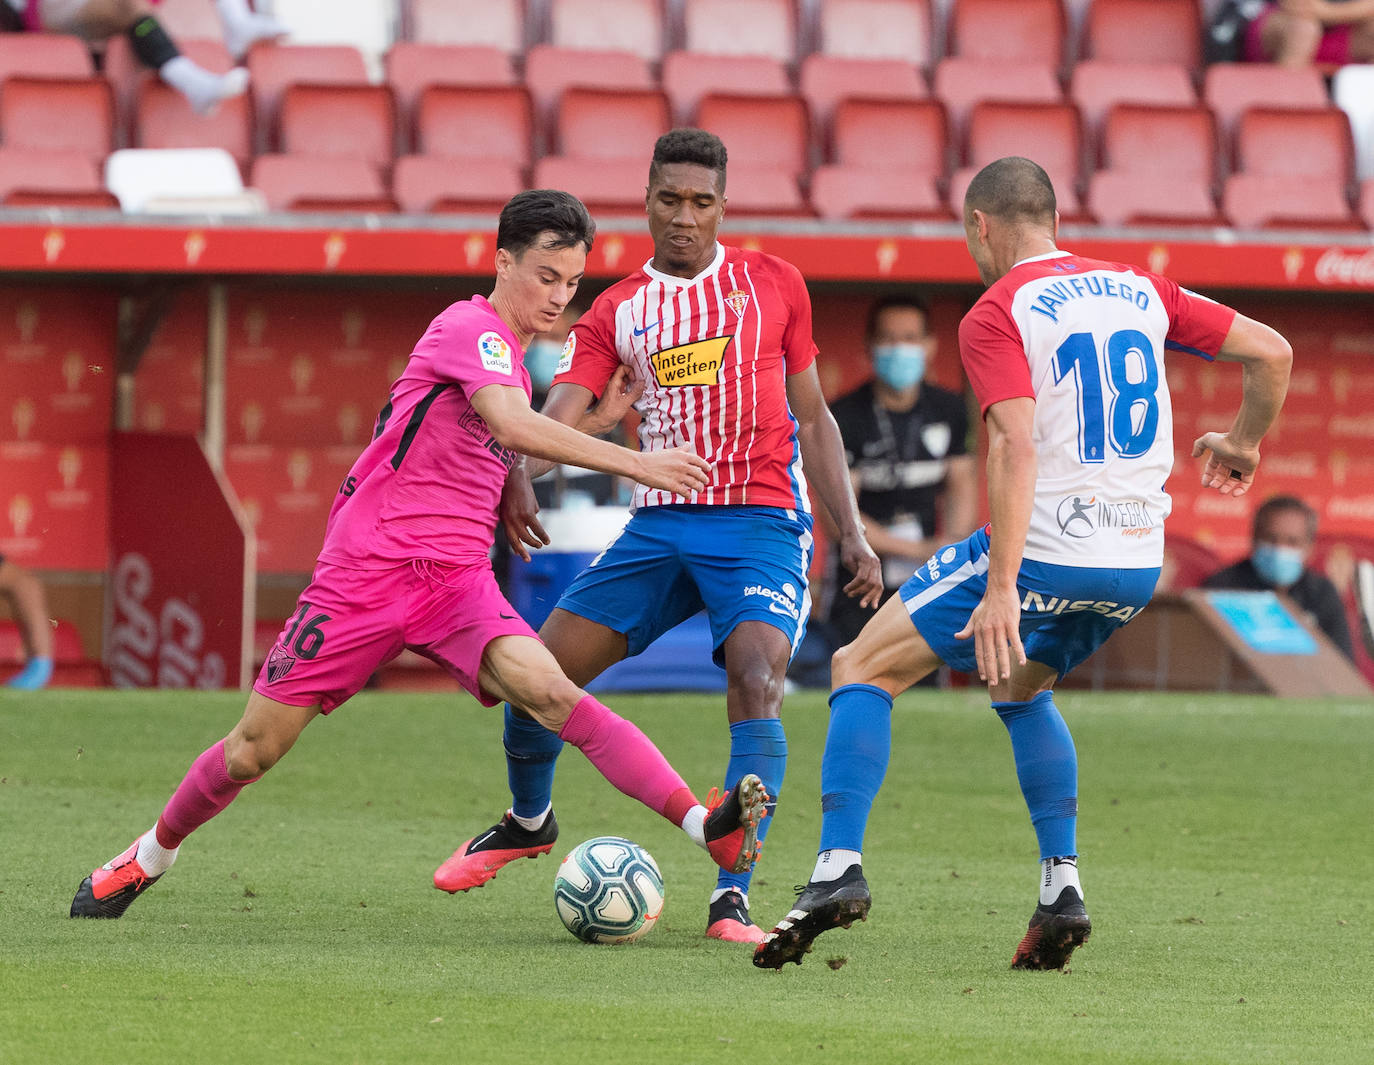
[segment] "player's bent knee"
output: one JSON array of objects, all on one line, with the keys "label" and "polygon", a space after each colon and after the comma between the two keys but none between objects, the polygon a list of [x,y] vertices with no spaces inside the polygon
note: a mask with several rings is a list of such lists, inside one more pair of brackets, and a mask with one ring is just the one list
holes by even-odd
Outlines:
[{"label": "player's bent knee", "polygon": [[546,727],[556,731],[566,720],[574,707],[586,694],[561,672],[553,671],[527,679],[517,701],[533,718]]}]

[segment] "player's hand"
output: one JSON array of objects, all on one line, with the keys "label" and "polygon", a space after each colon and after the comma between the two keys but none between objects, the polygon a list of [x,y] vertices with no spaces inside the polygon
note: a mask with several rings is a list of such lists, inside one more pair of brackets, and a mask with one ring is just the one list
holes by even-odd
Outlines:
[{"label": "player's hand", "polygon": [[615,371],[596,404],[579,419],[578,430],[594,436],[604,436],[617,426],[644,392],[644,383],[635,376],[631,367],[621,363]]},{"label": "player's hand", "polygon": [[1243,448],[1236,445],[1227,434],[1210,432],[1204,434],[1195,441],[1192,452],[1193,457],[1207,456],[1201,479],[1202,486],[1216,489],[1222,494],[1238,497],[1246,493],[1253,483],[1260,456],[1257,448]]},{"label": "player's hand", "polygon": [[662,450],[638,453],[640,469],[636,479],[646,486],[663,490],[685,497],[706,487],[709,482],[709,464],[688,446]]},{"label": "player's hand", "polygon": [[975,642],[975,659],[980,680],[990,685],[1010,679],[1012,656],[1023,667],[1027,661],[1019,630],[1021,614],[1019,595],[1015,587],[997,588],[990,585],[985,595],[973,612],[967,625],[955,635],[957,639],[973,638]]},{"label": "player's hand", "polygon": [[842,538],[840,545],[840,558],[845,569],[855,575],[844,587],[844,593],[851,598],[858,598],[861,606],[867,608],[877,607],[884,591],[881,562],[862,534],[855,532]]},{"label": "player's hand", "polygon": [[512,469],[504,484],[499,510],[502,526],[511,550],[526,563],[532,558],[526,546],[537,548],[550,544],[550,539],[537,517],[539,506],[527,472],[522,461],[517,467]]}]

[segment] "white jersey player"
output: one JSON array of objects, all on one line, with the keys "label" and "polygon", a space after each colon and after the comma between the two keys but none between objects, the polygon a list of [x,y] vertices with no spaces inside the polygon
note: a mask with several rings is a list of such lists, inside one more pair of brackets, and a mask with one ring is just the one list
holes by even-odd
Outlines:
[{"label": "white jersey player", "polygon": [[1043,169],[1029,160],[1011,156],[984,167],[969,186],[963,206],[967,245],[988,290],[960,324],[961,356],[988,432],[987,485],[991,523],[966,540],[940,549],[833,659],[830,727],[822,767],[823,818],[818,864],[795,906],[755,951],[755,965],[771,968],[802,959],[817,934],[865,917],[872,901],[860,866],[864,829],[889,759],[891,699],[944,662],[986,680],[993,705],[1009,732],[1017,771],[1041,852],[1040,901],[1011,963],[1018,969],[1060,969],[1091,931],[1077,871],[1077,758],[1072,738],[1054,702],[1052,686],[1147,605],[1160,572],[1169,499],[1164,487],[1173,462],[1172,418],[1164,367],[1166,349],[1244,364],[1241,408],[1227,431],[1206,433],[1194,444],[1194,456],[1204,456],[1203,485],[1239,496],[1253,483],[1261,441],[1285,396],[1292,356],[1288,343],[1272,329],[1143,270],[1059,251],[1054,190]]}]

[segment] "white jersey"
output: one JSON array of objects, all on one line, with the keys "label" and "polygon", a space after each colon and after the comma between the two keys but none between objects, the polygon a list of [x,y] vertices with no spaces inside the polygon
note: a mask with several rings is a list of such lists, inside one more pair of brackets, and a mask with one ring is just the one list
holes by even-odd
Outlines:
[{"label": "white jersey", "polygon": [[997,401],[1023,396],[1035,399],[1034,438],[1038,463],[1034,507],[1023,557],[1034,561],[1097,568],[1151,568],[1163,564],[1163,525],[1172,505],[1165,484],[1173,463],[1172,412],[1164,365],[1165,347],[1212,359],[1224,340],[1236,312],[1136,267],[1055,252],[1020,262],[984,294],[960,325],[961,357],[984,414]]}]

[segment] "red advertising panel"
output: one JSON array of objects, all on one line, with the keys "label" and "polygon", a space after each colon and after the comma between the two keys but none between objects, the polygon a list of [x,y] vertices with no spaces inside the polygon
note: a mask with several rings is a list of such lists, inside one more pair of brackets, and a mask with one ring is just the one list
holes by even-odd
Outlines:
[{"label": "red advertising panel", "polygon": [[112,535],[109,626],[105,639],[107,666],[116,687],[206,688],[243,687],[249,682],[253,607],[253,543],[226,486],[210,467],[194,437],[139,433],[116,433],[113,438],[110,504]]}]

